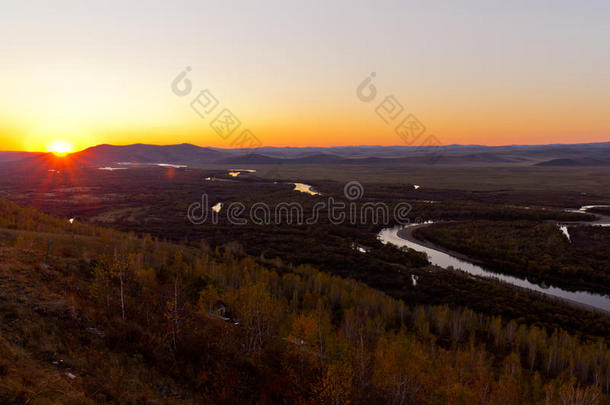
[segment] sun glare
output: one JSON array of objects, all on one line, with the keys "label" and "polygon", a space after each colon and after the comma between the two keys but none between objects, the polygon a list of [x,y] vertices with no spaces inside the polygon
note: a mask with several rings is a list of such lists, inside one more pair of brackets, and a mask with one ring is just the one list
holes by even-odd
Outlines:
[{"label": "sun glare", "polygon": [[47,150],[58,156],[65,156],[70,153],[73,152],[73,147],[69,142],[61,140],[56,140],[49,144]]}]

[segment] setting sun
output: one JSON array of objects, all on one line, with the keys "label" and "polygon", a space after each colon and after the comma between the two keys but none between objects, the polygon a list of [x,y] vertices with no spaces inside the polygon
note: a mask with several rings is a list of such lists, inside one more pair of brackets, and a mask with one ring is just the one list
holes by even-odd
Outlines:
[{"label": "setting sun", "polygon": [[53,153],[56,155],[60,156],[64,156],[70,153],[74,150],[72,145],[69,142],[61,140],[56,140],[49,144],[47,148],[48,151]]}]

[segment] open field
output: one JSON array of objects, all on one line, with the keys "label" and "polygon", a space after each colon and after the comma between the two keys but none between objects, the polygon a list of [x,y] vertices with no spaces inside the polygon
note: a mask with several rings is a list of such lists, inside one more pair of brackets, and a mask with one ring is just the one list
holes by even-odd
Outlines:
[{"label": "open field", "polygon": [[[604,324],[584,316],[573,317],[560,314],[557,302],[540,301],[538,296],[530,297],[526,294],[508,304],[513,292],[500,286],[481,289],[481,281],[456,273],[423,271],[420,255],[410,252],[393,252],[381,246],[376,234],[383,225],[360,221],[356,224],[332,224],[324,217],[314,225],[292,225],[288,224],[235,226],[228,223],[226,216],[220,214],[218,223],[192,224],[185,218],[190,204],[201,201],[202,193],[207,195],[209,204],[241,202],[247,207],[261,201],[272,207],[282,202],[299,202],[309,216],[315,203],[331,196],[345,202],[342,177],[348,175],[334,167],[289,167],[265,180],[265,172],[243,173],[235,178],[227,173],[231,167],[202,169],[190,168],[143,167],[111,172],[79,167],[59,174],[40,171],[39,178],[28,172],[14,172],[0,181],[0,194],[21,204],[34,206],[50,213],[86,223],[91,222],[138,234],[150,234],[158,238],[199,244],[201,240],[215,248],[236,241],[248,254],[281,260],[296,265],[312,265],[326,272],[359,280],[410,303],[464,305],[489,314],[498,314],[548,326],[559,325],[569,330],[582,330],[593,336],[605,335]],[[417,189],[405,178],[390,182],[386,172],[406,173],[408,169],[377,167],[359,167],[356,174],[367,175],[371,182],[363,181],[364,196],[361,202],[411,203],[411,219],[488,220],[570,221],[593,218],[584,214],[564,212],[563,208],[607,202],[606,189],[588,192],[585,188],[565,189],[564,174],[548,169],[530,169],[546,173],[550,180],[533,189],[522,189],[510,182],[519,179],[522,168],[502,169],[512,173],[509,177],[491,177],[489,168],[462,168],[460,174],[471,172],[496,184],[487,191],[452,188],[434,188],[423,184]],[[290,182],[312,183],[324,196],[312,196],[294,191]],[[456,174],[451,168],[437,167],[435,173],[442,178]],[[355,243],[372,249],[364,255],[353,248]],[[411,286],[411,274],[419,276],[417,289]],[[331,180],[309,178],[315,171]],[[592,168],[572,175],[584,176]],[[428,169],[418,168],[423,174]]]},{"label": "open field", "polygon": [[[426,165],[327,165],[312,164],[306,165],[289,164],[275,165],[254,165],[247,167],[257,170],[257,175],[267,179],[285,178],[312,181],[321,180],[331,180],[341,182],[356,180],[362,183],[380,183],[417,184],[423,187],[480,191],[507,190],[532,191],[541,190],[567,192],[584,192],[596,195],[610,196],[610,167],[551,167],[507,165],[478,165],[474,166]],[[212,165],[204,168],[222,170],[227,167]]]}]

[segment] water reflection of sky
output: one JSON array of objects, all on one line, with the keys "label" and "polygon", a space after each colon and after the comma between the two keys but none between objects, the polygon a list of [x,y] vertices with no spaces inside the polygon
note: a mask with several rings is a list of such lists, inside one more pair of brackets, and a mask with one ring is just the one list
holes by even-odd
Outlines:
[{"label": "water reflection of sky", "polygon": [[314,190],[312,186],[307,184],[301,183],[293,183],[295,186],[295,191],[306,193],[312,195],[320,195],[322,194]]}]

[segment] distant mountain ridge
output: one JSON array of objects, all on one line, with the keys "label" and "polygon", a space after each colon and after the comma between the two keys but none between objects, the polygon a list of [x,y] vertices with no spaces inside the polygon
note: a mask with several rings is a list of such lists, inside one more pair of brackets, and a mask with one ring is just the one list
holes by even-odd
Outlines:
[{"label": "distant mountain ridge", "polygon": [[30,152],[8,151],[0,151],[0,163],[12,162],[19,161],[24,159],[33,158],[39,157],[45,155],[45,153],[35,152]]},{"label": "distant mountain ridge", "polygon": [[139,163],[166,163],[187,164],[200,163],[208,161],[222,159],[223,153],[211,148],[200,147],[190,144],[166,145],[168,146],[139,144],[125,146],[101,145],[89,148],[83,151],[72,154],[71,158],[78,160],[84,163],[99,164],[110,164],[122,162]]},{"label": "distant mountain ridge", "polygon": [[[137,144],[121,146],[101,144],[70,155],[69,159],[83,166],[95,166],[100,167],[122,163],[145,164],[157,164],[161,163],[192,166],[223,165],[308,164],[331,165],[364,164],[418,165],[430,163],[433,157],[434,164],[461,165],[473,164],[486,165],[586,166],[610,166],[610,141],[605,143],[533,145],[484,146],[480,145],[450,145],[438,147],[395,146],[288,147],[265,147],[254,149],[224,149],[198,146],[190,144],[164,145]],[[8,164],[18,162],[54,160],[52,154],[19,152],[0,152],[0,164]]]},{"label": "distant mountain ridge", "polygon": [[610,161],[607,161],[594,158],[571,159],[567,158],[559,158],[537,163],[536,162],[536,166],[554,166],[558,167],[565,166],[563,167],[580,166],[610,166]]}]

